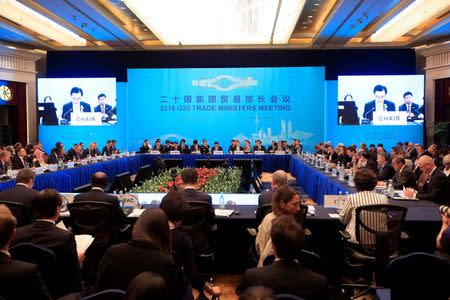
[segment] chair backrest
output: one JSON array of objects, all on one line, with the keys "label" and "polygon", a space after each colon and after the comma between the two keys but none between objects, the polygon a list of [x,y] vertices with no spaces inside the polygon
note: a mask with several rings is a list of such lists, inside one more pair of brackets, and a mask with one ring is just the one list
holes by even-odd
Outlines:
[{"label": "chair backrest", "polygon": [[182,221],[181,226],[182,230],[186,231],[189,235],[191,237],[194,248],[195,249],[204,242],[204,240],[209,229],[208,228],[209,224],[208,223],[209,212],[211,208],[211,204],[207,202],[201,201],[187,201],[188,207],[188,211]]},{"label": "chair backrest", "polygon": [[386,277],[386,282],[391,291],[391,299],[420,299],[447,300],[450,295],[449,281],[450,267],[449,261],[440,257],[426,253],[416,252],[395,259],[391,261],[387,268]]},{"label": "chair backrest", "polygon": [[266,215],[272,212],[272,205],[273,204],[269,203],[261,206],[261,210],[262,214],[260,215],[257,214],[257,223],[260,224]]},{"label": "chair backrest", "polygon": [[293,295],[289,294],[278,294],[277,296],[276,294],[276,299],[281,300],[307,300],[304,298]]},{"label": "chair backrest", "polygon": [[363,250],[367,254],[375,257],[376,264],[375,268],[378,280],[387,266],[390,257],[397,251],[401,236],[401,231],[407,211],[406,207],[384,204],[370,205],[358,207],[355,210],[356,219],[355,228],[356,239]]},{"label": "chair backrest", "polygon": [[7,201],[0,201],[0,204],[3,204],[7,206],[15,217],[17,221],[17,223],[16,227],[19,227],[27,225],[31,223],[32,218],[29,214],[24,204],[15,202]]},{"label": "chair backrest", "polygon": [[102,234],[110,233],[114,230],[113,225],[113,221],[115,217],[113,204],[109,203],[94,201],[81,201],[79,202],[68,203],[68,207],[72,222],[72,231],[76,234],[89,234],[95,237]]},{"label": "chair backrest", "polygon": [[152,169],[151,165],[143,165],[145,166],[141,166],[133,182],[133,185],[140,185],[145,181],[151,179],[153,175],[152,173]]},{"label": "chair backrest", "polygon": [[14,246],[9,249],[10,254],[12,259],[23,261],[35,264],[39,266],[40,272],[47,287],[51,292],[55,287],[51,286],[54,281],[55,276],[57,276],[56,272],[56,258],[54,253],[50,250],[31,243],[22,243]]},{"label": "chair backrest", "polygon": [[91,184],[92,183],[87,183],[89,184],[82,185],[74,188],[73,191],[75,193],[82,193],[90,191],[92,187]]},{"label": "chair backrest", "polygon": [[[324,265],[322,260],[320,256],[313,252],[308,251],[306,250],[302,250],[299,255],[297,259],[302,267],[306,268],[314,272],[322,275],[326,275]],[[265,258],[263,262],[263,266],[269,265],[273,263],[275,260],[275,255],[271,254]]]},{"label": "chair backrest", "polygon": [[125,172],[123,173],[117,174],[114,180],[108,189],[110,193],[114,192],[114,191],[118,192],[120,191],[125,192],[125,193],[130,191],[133,187],[133,182],[132,184],[130,172]]},{"label": "chair backrest", "polygon": [[126,292],[122,290],[116,289],[110,289],[99,292],[98,292],[89,296],[83,297],[82,300],[124,300],[125,298]]}]

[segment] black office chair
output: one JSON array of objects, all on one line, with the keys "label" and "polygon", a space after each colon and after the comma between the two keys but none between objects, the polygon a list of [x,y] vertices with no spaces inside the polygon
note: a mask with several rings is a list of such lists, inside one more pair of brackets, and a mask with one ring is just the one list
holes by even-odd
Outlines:
[{"label": "black office chair", "polygon": [[91,184],[92,183],[87,183],[89,184],[82,185],[74,188],[73,191],[75,193],[82,193],[90,191],[92,187]]},{"label": "black office chair", "polygon": [[346,262],[349,267],[353,269],[371,270],[372,274],[371,282],[369,285],[351,284],[344,284],[343,287],[365,287],[366,289],[354,296],[356,298],[369,293],[373,293],[379,284],[383,282],[383,278],[384,272],[389,261],[395,258],[399,255],[397,250],[401,239],[401,231],[407,211],[407,207],[380,204],[357,207],[355,210],[356,223],[355,221],[355,233],[358,244],[349,242],[350,236],[349,232],[341,231],[341,234],[344,240],[344,250]]},{"label": "black office chair", "polygon": [[53,283],[56,276],[61,276],[57,274],[56,267],[56,258],[54,253],[50,250],[31,243],[22,243],[14,246],[9,249],[10,254],[12,259],[23,261],[31,263],[38,265],[43,279],[46,286],[50,293],[50,294],[55,295],[57,288]]},{"label": "black office chair", "polygon": [[276,299],[279,300],[307,300],[304,298],[293,295],[289,294],[278,294],[277,296],[276,294]]},{"label": "black office chair", "polygon": [[[299,255],[297,259],[298,260],[300,265],[314,272],[325,276],[326,275],[324,266],[323,262],[321,258],[318,254],[303,249]],[[263,266],[264,266],[272,264],[275,260],[275,256],[273,255],[269,255],[264,259]]]},{"label": "black office chair", "polygon": [[450,296],[449,280],[450,268],[450,264],[448,260],[428,253],[416,252],[392,260],[387,267],[386,274],[386,280],[387,286],[391,291],[391,299],[420,299],[447,300]]},{"label": "black office chair", "polygon": [[24,204],[8,201],[0,201],[0,204],[3,204],[7,206],[15,217],[17,221],[16,227],[20,227],[28,225],[32,222],[33,218],[29,214]]},{"label": "black office chair", "polygon": [[122,290],[116,289],[108,289],[82,298],[82,300],[124,300],[125,298],[126,292]]},{"label": "black office chair", "polygon": [[215,228],[211,228],[209,217],[209,213],[211,208],[211,204],[203,201],[188,201],[188,211],[181,223],[181,229],[188,233],[192,240],[194,253],[194,257],[200,270],[204,265],[208,270],[211,263],[213,263],[215,259],[215,245],[214,236]]},{"label": "black office chair", "polygon": [[87,250],[86,255],[95,270],[99,262],[104,253],[118,238],[118,230],[120,229],[114,227],[115,214],[113,205],[109,203],[93,201],[81,201],[79,202],[73,202],[68,204],[68,209],[70,213],[70,225],[69,229],[75,234],[87,234],[91,235],[95,238],[93,243]]},{"label": "black office chair", "polygon": [[269,203],[261,206],[261,209],[259,209],[260,213],[256,215],[256,219],[258,226],[259,226],[266,215],[272,212],[272,205],[273,204]]}]

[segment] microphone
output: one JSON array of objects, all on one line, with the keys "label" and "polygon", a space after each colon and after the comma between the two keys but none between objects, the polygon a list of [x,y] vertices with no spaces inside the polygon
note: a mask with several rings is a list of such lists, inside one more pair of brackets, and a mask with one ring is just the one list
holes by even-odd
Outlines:
[{"label": "microphone", "polygon": [[364,118],[367,119],[367,115],[371,112],[375,110],[375,107],[373,107],[373,108],[369,110],[369,111],[364,114]]},{"label": "microphone", "polygon": [[69,113],[73,111],[73,108],[71,108],[71,109],[64,113],[62,116],[63,119],[67,119],[64,117]]}]

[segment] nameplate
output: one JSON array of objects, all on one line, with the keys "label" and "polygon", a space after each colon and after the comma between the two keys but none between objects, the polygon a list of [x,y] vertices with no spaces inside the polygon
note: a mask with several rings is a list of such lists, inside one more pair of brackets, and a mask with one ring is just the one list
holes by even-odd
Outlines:
[{"label": "nameplate", "polygon": [[58,165],[56,164],[50,164],[48,169],[51,171],[57,171],[58,169]]},{"label": "nameplate", "polygon": [[275,155],[285,155],[285,151],[277,151],[276,150]]},{"label": "nameplate", "polygon": [[75,164],[74,162],[68,162],[67,164],[67,168],[74,168]]},{"label": "nameplate", "polygon": [[407,125],[407,113],[402,111],[398,112],[394,111],[390,111],[376,112],[377,111],[373,112],[373,125]]},{"label": "nameplate", "polygon": [[242,151],[234,151],[234,154],[241,155],[245,153]]},{"label": "nameplate", "polygon": [[94,162],[98,162],[99,158],[100,158],[102,157],[95,156],[93,157],[91,157],[91,161]]},{"label": "nameplate", "polygon": [[264,151],[258,150],[253,152],[255,153],[253,154],[258,155],[263,155],[266,153]]},{"label": "nameplate", "polygon": [[160,151],[154,150],[153,150],[148,153],[152,154],[160,154]]},{"label": "nameplate", "polygon": [[100,112],[86,112],[84,113],[72,113],[71,116],[71,125],[80,126],[87,126],[85,125],[97,126],[102,125],[102,117]]},{"label": "nameplate", "polygon": [[43,173],[44,169],[43,167],[36,167],[35,170],[34,169],[36,175],[41,174]]},{"label": "nameplate", "polygon": [[213,151],[213,154],[216,155],[223,155],[223,151]]},{"label": "nameplate", "polygon": [[180,151],[176,150],[172,150],[171,149],[170,154],[175,155],[179,155],[180,153]]},{"label": "nameplate", "polygon": [[87,159],[82,159],[81,161],[81,165],[87,165],[88,162]]}]

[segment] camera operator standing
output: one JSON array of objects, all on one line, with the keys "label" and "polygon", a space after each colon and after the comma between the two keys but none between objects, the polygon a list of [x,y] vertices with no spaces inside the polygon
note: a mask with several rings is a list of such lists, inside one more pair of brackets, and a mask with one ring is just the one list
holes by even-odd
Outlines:
[{"label": "camera operator standing", "polygon": [[446,258],[450,260],[450,207],[446,206],[441,206],[440,205],[439,210],[442,216],[442,226],[440,231],[436,239],[436,245],[438,250],[437,254]]}]

